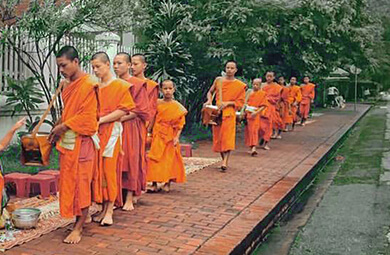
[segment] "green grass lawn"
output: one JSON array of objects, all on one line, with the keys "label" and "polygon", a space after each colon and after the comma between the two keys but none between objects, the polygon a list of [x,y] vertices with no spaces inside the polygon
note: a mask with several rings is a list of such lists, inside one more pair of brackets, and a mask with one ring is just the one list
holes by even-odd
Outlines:
[{"label": "green grass lawn", "polygon": [[358,124],[353,130],[348,138],[337,152],[337,154],[346,157],[334,181],[335,184],[366,183],[378,183],[382,172],[381,163],[382,156],[384,151],[388,146],[387,142],[384,139],[386,124],[386,111],[375,106]]}]

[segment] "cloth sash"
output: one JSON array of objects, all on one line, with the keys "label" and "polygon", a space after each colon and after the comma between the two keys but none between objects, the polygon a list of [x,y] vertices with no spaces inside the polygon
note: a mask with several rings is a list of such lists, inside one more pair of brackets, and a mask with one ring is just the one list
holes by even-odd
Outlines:
[{"label": "cloth sash", "polygon": [[59,146],[68,150],[69,150],[73,151],[75,147],[77,135],[77,133],[72,130],[67,130],[63,135],[60,141]]},{"label": "cloth sash", "polygon": [[119,138],[121,143],[122,142],[121,139],[123,128],[122,123],[117,121],[118,122],[114,122],[113,128],[109,139],[107,144],[102,155],[103,157],[107,157],[109,158],[113,157],[115,146]]},{"label": "cloth sash", "polygon": [[[58,145],[65,149],[73,151],[75,147],[77,135],[77,133],[72,130],[67,130],[63,135]],[[100,141],[98,136],[96,132],[91,138],[94,144],[94,146],[98,151],[100,148]]]}]

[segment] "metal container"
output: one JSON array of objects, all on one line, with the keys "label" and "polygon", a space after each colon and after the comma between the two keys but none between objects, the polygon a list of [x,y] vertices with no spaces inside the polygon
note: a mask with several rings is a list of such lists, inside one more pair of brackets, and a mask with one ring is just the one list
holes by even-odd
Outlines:
[{"label": "metal container", "polygon": [[23,229],[29,229],[34,228],[36,227],[39,220],[39,215],[40,217],[41,212],[39,209],[33,208],[20,208],[12,212],[12,220],[13,224],[16,228]]}]

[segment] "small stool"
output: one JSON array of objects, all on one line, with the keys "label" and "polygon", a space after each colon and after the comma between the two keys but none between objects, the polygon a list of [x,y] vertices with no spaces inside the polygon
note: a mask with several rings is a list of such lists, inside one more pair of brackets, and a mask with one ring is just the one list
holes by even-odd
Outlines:
[{"label": "small stool", "polygon": [[[182,155],[184,155],[186,157],[192,157],[192,145],[190,144],[180,144],[181,151]],[[184,150],[184,154],[183,152]]]},{"label": "small stool", "polygon": [[57,190],[56,178],[54,176],[48,175],[38,174],[30,177],[27,181],[27,189],[28,195],[30,192],[31,184],[38,184],[40,189],[40,191],[42,198],[46,198],[50,196],[50,192],[57,193],[58,188]]},{"label": "small stool", "polygon": [[58,170],[43,170],[38,172],[39,175],[45,175],[54,176],[56,179],[56,183],[57,187],[59,187],[60,171]]},{"label": "small stool", "polygon": [[11,173],[4,176],[5,183],[15,183],[16,187],[16,196],[19,197],[26,197],[29,195],[27,194],[26,193],[26,185],[28,181],[28,179],[33,175],[21,173]]}]

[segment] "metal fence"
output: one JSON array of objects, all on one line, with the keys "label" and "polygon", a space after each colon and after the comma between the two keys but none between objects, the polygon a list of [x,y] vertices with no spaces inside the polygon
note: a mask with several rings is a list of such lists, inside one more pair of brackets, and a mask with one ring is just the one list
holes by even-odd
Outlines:
[{"label": "metal fence", "polygon": [[[36,63],[42,63],[44,56],[48,55],[50,44],[51,46],[56,38],[53,37],[39,43],[39,51],[35,42],[25,36],[19,36],[14,38],[14,41],[17,46],[17,52],[11,45],[4,43],[0,43],[0,93],[9,90],[6,77],[9,76],[14,79],[25,79],[34,75],[33,74],[26,64],[33,65]],[[64,45],[72,45],[78,50],[82,67],[87,73],[93,73],[89,62],[90,55],[93,52],[105,50],[107,46],[107,42],[98,41],[73,35],[67,35],[62,38],[58,46],[57,50]],[[56,64],[56,60],[54,52],[52,52],[47,60],[47,63],[43,71],[43,75],[52,89],[57,81],[58,70]],[[123,51],[127,52],[131,55],[140,51],[133,47],[127,47],[117,43],[116,52]],[[34,56],[31,60],[27,55]]]}]

